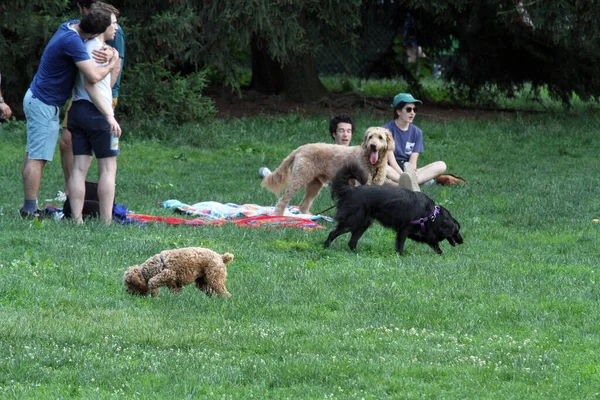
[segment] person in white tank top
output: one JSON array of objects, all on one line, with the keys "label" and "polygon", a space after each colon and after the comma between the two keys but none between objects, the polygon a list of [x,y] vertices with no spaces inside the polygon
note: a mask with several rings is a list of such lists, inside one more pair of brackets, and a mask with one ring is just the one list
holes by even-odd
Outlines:
[{"label": "person in white tank top", "polygon": [[[73,162],[73,169],[68,183],[69,197],[72,218],[77,223],[83,223],[83,211],[85,196],[85,182],[88,170],[94,153],[98,161],[98,184],[99,214],[102,221],[108,224],[112,222],[112,212],[114,201],[117,165],[116,156],[121,153],[118,148],[112,147],[112,139],[122,136],[120,127],[114,118],[114,112],[112,106],[112,91],[110,85],[110,74],[101,81],[94,84],[90,83],[81,73],[76,78],[72,96],[73,102],[69,112],[68,127],[72,134]],[[101,34],[85,43],[88,53],[105,46],[105,41],[113,39],[118,28],[117,19],[118,11],[112,6],[105,3],[94,3],[92,7],[105,7],[111,9],[111,25]]]}]

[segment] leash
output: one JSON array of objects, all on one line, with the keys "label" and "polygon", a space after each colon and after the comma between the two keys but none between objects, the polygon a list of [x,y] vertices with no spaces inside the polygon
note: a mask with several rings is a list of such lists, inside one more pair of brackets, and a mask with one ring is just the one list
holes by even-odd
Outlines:
[{"label": "leash", "polygon": [[435,221],[435,220],[437,216],[440,212],[440,207],[435,205],[433,213],[429,216],[422,218],[410,221],[411,224],[419,224],[421,227],[422,232],[424,233],[426,232],[425,223],[426,222],[431,221]]},{"label": "leash", "polygon": [[322,212],[318,212],[317,214],[314,215],[319,215],[336,207],[335,203],[334,205],[333,205],[330,207],[326,209],[321,211]]}]

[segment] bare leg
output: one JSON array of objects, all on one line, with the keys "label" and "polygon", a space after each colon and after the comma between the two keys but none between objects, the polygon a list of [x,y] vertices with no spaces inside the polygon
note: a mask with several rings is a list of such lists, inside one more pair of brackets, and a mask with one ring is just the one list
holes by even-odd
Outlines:
[{"label": "bare leg", "polygon": [[400,176],[400,174],[390,166],[388,165],[386,165],[386,178],[397,182]]},{"label": "bare leg", "polygon": [[24,190],[24,198],[28,200],[33,200],[38,198],[39,191],[41,183],[43,169],[46,164],[46,160],[34,160],[28,158],[28,153],[26,153],[23,165],[22,175]]},{"label": "bare leg", "polygon": [[68,181],[69,197],[71,208],[72,217],[75,222],[79,224],[83,223],[82,213],[85,196],[85,181],[90,164],[92,160],[92,156],[84,155],[78,155],[73,157],[73,167],[71,175]]},{"label": "bare leg", "polygon": [[400,177],[400,174],[390,166],[386,164],[386,178],[383,185],[396,187],[400,185],[398,185],[398,181]]},{"label": "bare leg", "polygon": [[431,179],[436,178],[441,175],[446,171],[446,164],[442,161],[437,161],[427,165],[421,168],[418,168],[418,181],[417,179],[418,184],[423,184]]},{"label": "bare leg", "polygon": [[386,165],[386,179],[384,183],[385,185],[390,186],[398,187],[414,191],[421,191],[415,179],[414,175],[414,171],[410,170],[413,172],[412,178],[407,169],[407,172],[400,174],[391,167]]},{"label": "bare leg", "polygon": [[65,185],[65,194],[68,194],[68,181],[72,171],[73,165],[72,137],[71,133],[67,128],[63,128],[61,138],[59,143],[61,162],[64,177]]},{"label": "bare leg", "polygon": [[116,157],[110,157],[98,159],[99,180],[98,185],[98,194],[100,206],[100,217],[105,223],[110,224],[112,221],[112,215],[115,193],[116,176],[117,164]]}]

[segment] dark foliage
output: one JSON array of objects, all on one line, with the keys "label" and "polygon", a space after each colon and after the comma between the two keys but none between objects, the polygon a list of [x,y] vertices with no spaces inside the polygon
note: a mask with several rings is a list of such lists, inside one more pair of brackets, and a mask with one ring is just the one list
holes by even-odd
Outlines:
[{"label": "dark foliage", "polygon": [[[526,82],[530,82],[536,89],[543,85],[547,85],[551,94],[567,103],[574,92],[582,98],[597,97],[600,93],[600,54],[597,50],[600,33],[600,26],[597,22],[600,15],[600,4],[594,2],[551,0],[540,2],[526,2],[524,6],[513,0],[492,1],[488,0],[466,1],[459,0],[443,1],[419,1],[409,2],[415,30],[419,42],[432,57],[440,57],[445,63],[445,78],[465,90],[461,91],[472,97],[479,93],[482,89],[494,85],[509,95]],[[395,11],[401,14],[405,11],[399,8]]]},{"label": "dark foliage", "polygon": [[[525,82],[531,82],[535,90],[546,84],[552,95],[567,102],[575,91],[583,100],[598,96],[600,89],[600,54],[597,49],[600,38],[600,4],[595,2],[552,0],[527,2],[522,8],[516,0],[422,0],[398,1],[352,0],[323,2],[319,0],[258,0],[251,2],[232,0],[209,1],[179,0],[116,0],[111,2],[121,10],[120,22],[126,34],[127,48],[119,112],[182,121],[200,120],[212,114],[212,104],[201,96],[208,76],[218,77],[221,85],[239,88],[240,64],[248,65],[253,55],[253,85],[268,92],[285,93],[300,101],[310,101],[323,95],[325,90],[318,80],[314,62],[315,48],[343,43],[352,49],[360,31],[370,28],[360,23],[375,9],[383,16],[380,23],[397,33],[394,43],[379,50],[383,56],[371,72],[384,75],[386,69],[400,71],[416,86],[421,73],[431,66],[420,63],[416,69],[405,64],[404,53],[407,44],[415,41],[422,46],[430,61],[444,64],[444,77],[458,88],[457,93],[475,97],[493,86],[509,94]],[[61,22],[78,17],[77,9],[67,0],[9,0],[0,2],[0,70],[3,75],[3,92],[18,116],[22,98],[36,70],[44,47]]]}]

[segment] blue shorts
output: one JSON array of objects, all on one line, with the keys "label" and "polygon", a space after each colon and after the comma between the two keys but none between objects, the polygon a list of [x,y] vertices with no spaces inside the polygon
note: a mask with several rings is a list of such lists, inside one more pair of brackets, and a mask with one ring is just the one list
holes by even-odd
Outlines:
[{"label": "blue shorts", "polygon": [[80,100],[72,103],[71,109],[69,110],[68,129],[72,134],[72,146],[74,155],[90,155],[95,154],[96,158],[102,158],[115,157],[120,154],[120,150],[112,150],[111,145],[111,141],[112,135],[110,131],[110,126],[106,118],[91,102],[84,100]]},{"label": "blue shorts", "polygon": [[60,127],[59,120],[59,107],[46,104],[34,96],[29,88],[23,100],[23,109],[26,117],[27,137],[27,144],[26,149],[29,159],[52,161],[54,155]]}]

